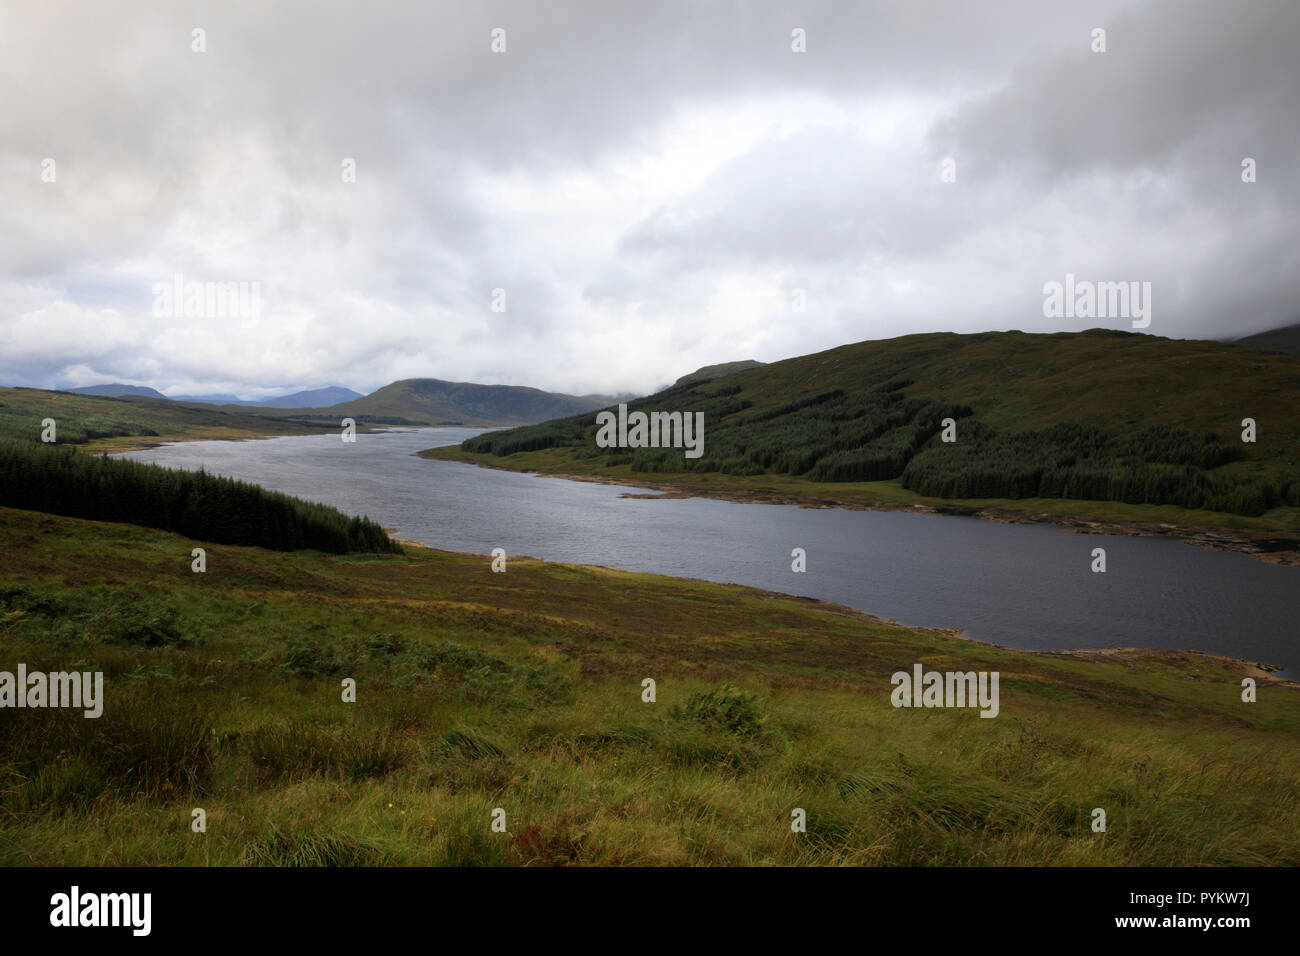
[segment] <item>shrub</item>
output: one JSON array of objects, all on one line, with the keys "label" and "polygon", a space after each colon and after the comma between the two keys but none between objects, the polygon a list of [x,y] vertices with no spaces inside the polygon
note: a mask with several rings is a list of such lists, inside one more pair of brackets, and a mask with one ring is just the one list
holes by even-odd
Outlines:
[{"label": "shrub", "polygon": [[683,707],[673,709],[673,716],[683,719],[696,721],[708,727],[739,736],[754,737],[762,731],[768,716],[761,698],[750,692],[729,685],[724,687],[692,696]]}]

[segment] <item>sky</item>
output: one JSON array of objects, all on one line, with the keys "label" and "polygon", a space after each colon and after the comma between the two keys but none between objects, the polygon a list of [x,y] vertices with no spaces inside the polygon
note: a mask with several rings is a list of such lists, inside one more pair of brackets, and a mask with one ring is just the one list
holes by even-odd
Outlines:
[{"label": "sky", "polygon": [[[0,384],[51,388],[123,381],[177,394],[229,391],[249,399],[336,383],[363,392],[411,376],[530,386],[576,394],[648,393],[705,364],[744,359],[772,361],[859,341],[932,331],[1132,329],[1127,316],[1047,317],[1044,284],[1077,280],[1150,283],[1150,335],[1231,339],[1300,320],[1300,66],[1300,4],[1289,0],[1053,0],[861,2],[368,0],[364,3],[235,0],[183,3],[0,0]],[[241,284],[247,297],[226,307],[209,293]]]}]

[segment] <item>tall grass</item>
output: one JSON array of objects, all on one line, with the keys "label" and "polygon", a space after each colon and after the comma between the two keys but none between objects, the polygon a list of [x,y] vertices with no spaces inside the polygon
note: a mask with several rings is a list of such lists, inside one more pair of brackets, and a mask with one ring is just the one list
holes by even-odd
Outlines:
[{"label": "tall grass", "polygon": [[[0,508],[0,668],[104,670],[106,710],[97,721],[66,710],[0,710],[0,863],[111,865],[1294,865],[1300,862],[1300,694],[1289,686],[1261,684],[1257,703],[1242,703],[1239,673],[1196,655],[1134,655],[1107,662],[1006,651],[935,632],[894,627],[805,601],[701,582],[512,561],[508,590],[479,557],[424,551],[376,561],[215,546],[215,554],[239,583],[223,588],[172,565],[176,538]],[[1001,714],[989,721],[973,710],[894,709],[889,674],[913,662],[939,669],[1001,671]],[[148,611],[183,608],[181,640],[122,639],[88,624],[112,613],[134,586]],[[356,679],[357,703],[341,701],[342,678]],[[194,808],[207,812],[206,833],[189,829]],[[646,675],[657,679],[657,702],[641,699]],[[1090,828],[1096,807],[1107,811],[1106,833]],[[807,832],[790,829],[794,810],[806,811]],[[490,828],[497,808],[506,812],[505,833]]]}]

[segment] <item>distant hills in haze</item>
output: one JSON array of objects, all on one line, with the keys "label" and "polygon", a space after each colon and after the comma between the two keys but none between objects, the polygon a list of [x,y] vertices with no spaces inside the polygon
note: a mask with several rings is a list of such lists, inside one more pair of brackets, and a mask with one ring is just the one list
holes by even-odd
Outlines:
[{"label": "distant hills in haze", "polygon": [[254,403],[248,403],[270,408],[320,408],[329,407],[344,402],[362,398],[362,394],[344,387],[332,386],[298,392],[269,399]]},{"label": "distant hills in haze", "polygon": [[302,391],[261,401],[244,401],[233,395],[217,394],[185,396],[167,396],[153,388],[115,383],[67,389],[61,391],[97,397],[166,402],[184,406],[204,405],[227,411],[283,418],[294,418],[347,417],[376,422],[417,425],[514,426],[596,410],[634,396],[570,395],[521,386],[488,385],[423,378],[397,381],[366,395],[338,386]]},{"label": "distant hills in haze", "polygon": [[138,397],[190,403],[290,409],[305,408],[321,408],[363,397],[360,393],[347,388],[337,386],[301,391],[263,400],[244,400],[232,394],[178,395],[168,396],[150,387],[112,383],[85,387],[62,389],[69,392],[100,397]]},{"label": "distant hills in haze", "polygon": [[1233,344],[1259,349],[1282,352],[1291,355],[1300,356],[1300,323],[1290,325],[1233,340]]},{"label": "distant hills in haze", "polygon": [[99,397],[141,397],[161,399],[168,399],[165,395],[150,387],[134,386],[117,383],[111,383],[77,388],[59,389],[68,392]]},{"label": "distant hills in haze", "polygon": [[[432,378],[414,378],[394,382],[367,395],[339,386],[312,389],[256,401],[243,400],[232,394],[166,395],[150,387],[113,383],[61,390],[75,394],[139,401],[165,402],[275,418],[317,419],[351,417],[361,421],[407,425],[522,426],[581,415],[638,397],[634,395],[570,395],[521,386],[456,382]],[[850,347],[889,363],[891,376],[917,380],[927,396],[990,403],[988,395],[961,388],[970,377],[949,368],[960,352],[962,372],[995,343],[1038,343],[1045,361],[1058,362],[1085,343],[1112,342],[1101,329],[1092,332],[1018,338],[1020,332],[985,338],[941,333],[890,340],[892,344],[864,343]],[[1012,391],[1034,390],[1035,401],[1021,402],[1023,415],[1007,415],[1008,401],[985,405],[991,425],[1044,428],[1056,419],[1042,410],[1077,401],[1078,383],[1055,382],[1040,370]],[[742,380],[771,382],[773,397],[791,389],[790,400],[801,399],[780,377],[781,369],[797,367],[805,358],[770,364],[748,359],[706,366],[677,379],[669,389],[683,389],[736,375],[754,376]],[[1233,345],[1300,356],[1300,327],[1299,323],[1234,340]],[[818,354],[835,360],[808,369],[807,390],[854,389],[853,376],[840,380],[834,361],[851,352],[832,350]],[[1204,347],[1180,340],[1161,340],[1181,344],[1160,347],[1159,356]],[[855,371],[879,380],[883,368],[864,368]],[[1026,384],[1051,382],[1040,394]],[[1195,425],[1197,416],[1189,413],[1179,426]],[[927,342],[923,358],[912,350]],[[1143,346],[1139,336],[1131,343],[1134,350]],[[1007,381],[998,381],[997,389],[1008,389]],[[989,346],[970,346],[988,340]],[[1011,352],[999,361],[1010,362]]]},{"label": "distant hills in haze", "polygon": [[619,401],[617,397],[600,395],[575,396],[520,386],[487,385],[420,378],[395,382],[363,397],[330,407],[330,413],[377,419],[399,419],[428,424],[460,424],[471,426],[532,423],[597,410]]}]

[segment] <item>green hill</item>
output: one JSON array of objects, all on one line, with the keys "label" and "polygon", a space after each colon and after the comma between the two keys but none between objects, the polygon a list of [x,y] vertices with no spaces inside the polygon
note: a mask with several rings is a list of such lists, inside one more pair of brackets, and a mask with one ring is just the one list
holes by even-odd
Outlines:
[{"label": "green hill", "polygon": [[309,422],[293,419],[290,413],[279,411],[277,418],[239,407],[222,409],[207,405],[186,405],[158,399],[131,397],[102,397],[30,388],[0,388],[0,437],[39,442],[45,418],[54,418],[57,443],[116,449],[140,445],[143,438],[151,441],[243,438],[318,432],[324,430],[337,430],[337,423]]},{"label": "green hill", "polygon": [[331,416],[366,416],[372,420],[401,420],[414,424],[457,424],[472,426],[533,423],[597,409],[609,403],[608,396],[576,396],[547,392],[528,387],[449,382],[436,379],[421,378],[397,381],[364,397],[322,409],[274,410],[278,414],[317,416],[327,412]]},{"label": "green hill", "polygon": [[125,397],[129,396],[162,399],[166,399],[166,396],[154,389],[146,386],[134,386],[116,383],[65,389],[71,393],[103,397]]},{"label": "green hill", "polygon": [[741,360],[733,362],[724,363],[703,367],[692,373],[682,376],[674,382],[674,386],[690,384],[703,380],[709,380],[749,369],[762,367],[765,363],[754,360]]},{"label": "green hill", "polygon": [[[1222,525],[1229,514],[1258,518],[1257,527],[1300,528],[1300,358],[1217,342],[1178,340],[1107,330],[1078,333],[935,333],[853,344],[708,380],[699,380],[629,403],[629,410],[705,412],[706,437],[703,457],[687,460],[680,449],[598,449],[594,414],[479,436],[455,450],[430,450],[429,457],[452,457],[513,467],[631,479],[648,474],[699,490],[773,490],[812,497],[838,492],[863,503],[953,499],[966,502],[1029,501],[1036,511],[1057,511],[1055,501],[1113,502],[1127,507],[1100,509],[1108,517]],[[1244,418],[1257,422],[1257,442],[1240,441]],[[957,442],[940,441],[941,422],[955,419]],[[1150,505],[1201,513],[1194,516],[1141,511]]]}]

